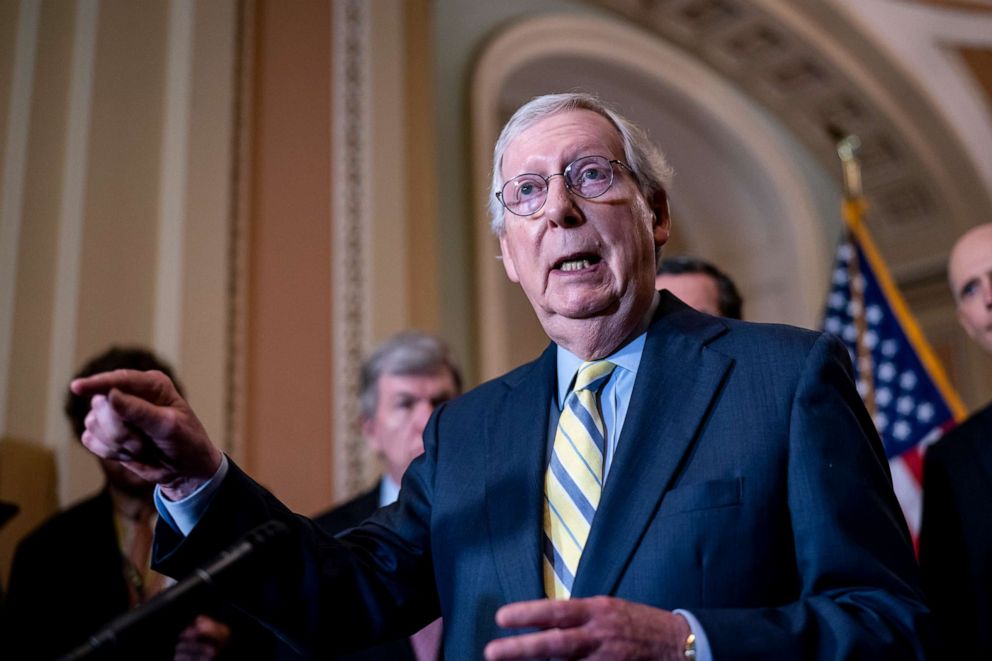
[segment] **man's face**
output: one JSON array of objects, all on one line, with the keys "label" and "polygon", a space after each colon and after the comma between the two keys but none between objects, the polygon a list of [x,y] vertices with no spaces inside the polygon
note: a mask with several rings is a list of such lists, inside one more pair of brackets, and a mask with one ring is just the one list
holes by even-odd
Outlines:
[{"label": "man's face", "polygon": [[956,301],[959,321],[970,337],[987,352],[992,353],[992,223],[971,230],[959,240],[952,251],[948,269],[950,283]]},{"label": "man's face", "polygon": [[[631,173],[615,164],[613,186],[598,198],[584,199],[567,191],[562,177],[552,177],[544,206],[531,216],[521,217],[504,211],[505,227],[500,239],[504,267],[510,279],[520,284],[548,334],[555,338],[554,327],[562,321],[600,317],[626,318],[646,312],[652,299],[656,247],[668,240],[669,222],[663,197],[650,203],[643,198]],[[545,177],[562,171],[578,157],[596,155],[625,160],[620,136],[610,122],[593,111],[575,110],[548,116],[517,136],[508,146],[502,158],[501,174],[504,181],[523,173],[535,173]]]},{"label": "man's face", "polygon": [[119,462],[107,459],[99,459],[101,468],[108,483],[117,490],[130,497],[151,503],[155,484],[145,480]]},{"label": "man's face", "polygon": [[682,273],[680,274],[660,274],[655,277],[655,286],[658,290],[667,289],[684,302],[697,310],[716,316],[722,316],[719,307],[719,292],[717,283],[712,277],[704,273]]},{"label": "man's face", "polygon": [[362,419],[362,432],[373,451],[385,461],[389,475],[398,483],[412,460],[423,453],[423,431],[430,416],[436,406],[458,395],[454,379],[450,371],[446,368],[437,373],[426,375],[404,375],[384,374],[377,381],[377,405],[373,417]]}]

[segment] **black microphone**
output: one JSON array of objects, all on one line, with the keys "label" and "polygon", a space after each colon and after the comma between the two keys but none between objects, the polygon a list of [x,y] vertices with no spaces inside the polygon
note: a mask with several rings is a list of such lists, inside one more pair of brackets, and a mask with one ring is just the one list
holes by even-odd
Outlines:
[{"label": "black microphone", "polygon": [[263,551],[269,550],[274,543],[288,536],[290,530],[283,522],[272,520],[255,528],[205,566],[197,569],[190,575],[137,608],[120,615],[90,637],[88,641],[61,658],[61,661],[81,661],[85,659],[110,658],[167,618],[191,617],[202,604],[204,596],[213,589],[215,584],[234,568],[256,558]]}]

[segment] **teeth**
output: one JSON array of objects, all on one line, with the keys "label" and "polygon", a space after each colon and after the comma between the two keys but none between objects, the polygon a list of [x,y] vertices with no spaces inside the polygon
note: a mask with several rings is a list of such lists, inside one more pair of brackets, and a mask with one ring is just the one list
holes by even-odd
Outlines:
[{"label": "teeth", "polygon": [[589,259],[580,259],[576,260],[564,261],[559,269],[563,271],[575,271],[588,268],[591,264]]}]

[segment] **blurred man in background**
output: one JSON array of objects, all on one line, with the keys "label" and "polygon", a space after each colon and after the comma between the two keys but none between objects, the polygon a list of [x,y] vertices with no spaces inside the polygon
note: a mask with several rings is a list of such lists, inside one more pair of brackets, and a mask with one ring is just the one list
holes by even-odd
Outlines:
[{"label": "blurred man in background", "polygon": [[[938,624],[947,659],[992,658],[992,404],[988,404],[951,431],[926,452],[924,467],[924,501],[920,545],[920,555],[925,587]],[[963,235],[952,248],[948,268],[949,283],[955,300],[959,322],[967,333],[983,350],[992,355],[992,222],[974,228]]]},{"label": "blurred man in background", "polygon": [[[13,559],[6,610],[7,619],[4,648],[12,652],[10,659],[52,659],[75,648],[115,617],[144,603],[173,581],[150,568],[152,534],[157,517],[152,498],[153,486],[114,460],[98,460],[106,483],[99,493],[53,516],[20,542]],[[232,632],[226,623],[201,615],[176,638],[149,641],[140,652],[144,659],[214,659],[227,647]],[[116,369],[159,370],[178,383],[170,366],[147,349],[114,347],[90,360],[76,376],[83,376]],[[64,408],[77,439],[82,435],[90,408],[89,398],[68,394]]]},{"label": "blurred man in background", "polygon": [[714,315],[735,319],[742,319],[742,299],[733,281],[723,272],[709,262],[695,257],[680,256],[662,259],[658,266],[654,285],[657,290],[667,289],[684,302],[699,311]]},{"label": "blurred man in background", "polygon": [[[423,453],[423,430],[437,405],[460,395],[462,383],[460,374],[445,343],[434,336],[417,332],[404,332],[393,337],[378,347],[362,366],[360,398],[361,429],[364,440],[383,464],[384,473],[372,489],[315,518],[315,522],[333,535],[357,526],[379,508],[393,503],[398,497],[401,478],[412,460]],[[410,638],[405,638],[344,657],[350,661],[382,659],[432,661],[438,658],[440,647],[441,623],[438,619]]]}]

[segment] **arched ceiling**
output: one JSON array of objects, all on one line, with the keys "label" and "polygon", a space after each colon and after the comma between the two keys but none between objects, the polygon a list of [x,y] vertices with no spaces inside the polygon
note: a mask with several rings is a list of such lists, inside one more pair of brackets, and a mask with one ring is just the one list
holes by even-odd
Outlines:
[{"label": "arched ceiling", "polygon": [[[951,242],[961,231],[987,218],[992,204],[992,181],[976,167],[962,134],[975,135],[951,126],[933,95],[890,56],[891,48],[858,23],[885,20],[887,11],[908,21],[893,3],[874,0],[847,1],[799,0],[788,2],[746,0],[594,0],[587,2],[680,47],[732,83],[782,121],[828,172],[837,173],[834,134],[857,133],[863,144],[861,156],[866,194],[871,204],[871,227],[897,275],[904,280],[932,277],[941,272]],[[948,36],[934,32],[935,42]]]}]

